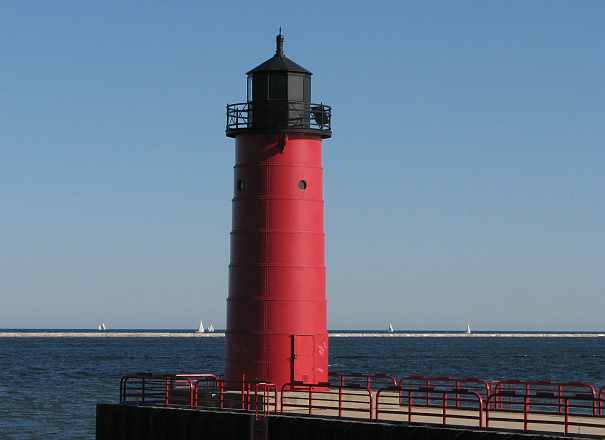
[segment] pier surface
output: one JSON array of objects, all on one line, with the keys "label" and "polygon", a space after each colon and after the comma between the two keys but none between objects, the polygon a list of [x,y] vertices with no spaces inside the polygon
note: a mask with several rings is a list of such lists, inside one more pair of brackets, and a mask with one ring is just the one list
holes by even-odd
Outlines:
[{"label": "pier surface", "polygon": [[[330,332],[328,337],[341,337],[352,338],[361,337],[370,338],[374,337],[379,338],[503,338],[604,338],[605,333],[581,333],[565,332],[557,333],[541,332],[516,333],[508,332],[490,332],[466,334],[462,332],[458,333],[450,332],[398,332],[394,333],[376,332]],[[5,331],[0,333],[0,338],[55,338],[66,337],[85,338],[112,337],[116,338],[133,337],[146,338],[144,337],[163,338],[169,337],[176,338],[209,338],[225,337],[225,332],[206,333],[188,332],[160,332],[128,331]]]}]

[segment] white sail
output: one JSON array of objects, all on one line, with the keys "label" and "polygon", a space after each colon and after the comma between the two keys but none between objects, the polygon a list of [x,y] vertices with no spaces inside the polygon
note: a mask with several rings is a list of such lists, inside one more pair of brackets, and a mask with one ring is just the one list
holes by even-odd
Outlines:
[{"label": "white sail", "polygon": [[389,322],[388,325],[388,329],[389,333],[393,333],[394,331],[394,329],[391,322]]},{"label": "white sail", "polygon": [[471,334],[471,331],[470,324],[467,324],[467,328],[466,332],[467,334]]},{"label": "white sail", "polygon": [[100,323],[97,327],[98,332],[99,331],[102,331],[103,329],[101,324]]},{"label": "white sail", "polygon": [[205,331],[204,324],[203,326],[203,322],[201,319],[197,332],[202,333],[206,332]]},{"label": "white sail", "polygon": [[215,331],[214,327],[213,326],[211,322],[208,328],[208,332],[210,333],[214,333]]},{"label": "white sail", "polygon": [[105,323],[101,323],[101,330],[104,331],[106,330],[106,326]]}]

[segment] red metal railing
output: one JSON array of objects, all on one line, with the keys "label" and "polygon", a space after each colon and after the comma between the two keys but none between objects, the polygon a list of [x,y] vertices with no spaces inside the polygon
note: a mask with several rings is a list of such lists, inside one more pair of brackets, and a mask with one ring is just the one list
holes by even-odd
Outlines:
[{"label": "red metal railing", "polygon": [[[478,393],[473,391],[459,389],[452,389],[448,390],[442,389],[432,391],[430,407],[440,408],[440,412],[431,412],[427,410],[426,400],[422,398],[423,404],[414,404],[414,399],[427,393],[422,387],[406,387],[401,383],[396,387],[383,388],[377,391],[376,396],[375,419],[380,420],[393,419],[400,420],[402,415],[410,423],[414,422],[414,416],[420,416],[426,419],[440,418],[443,425],[447,424],[447,419],[462,420],[477,420],[479,428],[483,426],[483,418],[484,404],[482,396]],[[467,412],[457,411],[453,412],[449,411],[452,401],[456,402],[453,409],[463,409]],[[477,410],[477,415],[468,414]],[[439,405],[435,405],[435,401],[440,401]]]},{"label": "red metal railing", "polygon": [[183,406],[191,408],[205,408],[226,409],[237,411],[253,412],[258,415],[266,415],[270,413],[277,413],[278,403],[278,393],[275,385],[267,382],[255,381],[228,382],[212,374],[186,374],[166,375],[158,374],[138,373],[121,377],[120,385],[120,403],[127,404],[131,403],[164,406]]},{"label": "red metal railing", "polygon": [[300,384],[283,384],[280,395],[280,413],[300,413],[353,418],[367,418],[372,421],[373,415],[373,401],[372,392],[365,387],[339,386],[337,390],[328,387],[328,384]]},{"label": "red metal railing", "polygon": [[208,408],[252,413],[259,417],[271,414],[304,414],[366,419],[448,424],[475,424],[479,427],[513,428],[517,429],[568,432],[573,429],[595,432],[605,435],[605,385],[597,390],[593,385],[579,382],[566,382],[503,380],[490,383],[477,378],[455,378],[443,376],[407,376],[398,381],[388,374],[334,373],[330,375],[331,383],[312,384],[298,383],[284,385],[280,390],[272,383],[254,380],[228,381],[209,373],[171,374],[134,373],[120,379],[120,403],[165,406],[181,406],[191,408]]},{"label": "red metal railing", "polygon": [[175,377],[179,380],[188,380],[193,387],[191,400],[190,401],[191,407],[197,407],[200,401],[201,396],[200,395],[200,391],[204,389],[204,384],[208,383],[215,384],[217,380],[217,376],[213,374],[208,373],[204,373],[200,374],[195,373],[193,374],[176,374]]},{"label": "red metal railing", "polygon": [[[492,384],[494,394],[501,396],[492,402],[493,409],[502,409],[506,408],[511,409],[512,401],[512,395],[522,393],[529,396],[533,393],[540,396],[553,399],[555,398],[559,399],[558,412],[564,414],[564,399],[579,400],[586,402],[590,402],[590,406],[582,406],[582,409],[589,414],[591,412],[593,416],[597,416],[599,412],[599,408],[597,391],[593,385],[580,382],[566,382],[536,381],[504,380],[500,380]],[[501,393],[505,391],[509,392],[505,396]]]},{"label": "red metal railing", "polygon": [[[523,391],[511,390],[495,392],[489,396],[486,408],[486,427],[490,427],[490,422],[503,422],[507,428],[519,429],[521,424],[524,431],[529,431],[532,425],[553,426],[562,427],[564,434],[569,433],[569,427],[605,429],[605,421],[591,412],[586,412],[587,408],[592,409],[594,404],[602,405],[603,399],[586,396],[565,397],[561,398],[558,394],[541,391],[531,390],[527,393]],[[506,398],[508,408],[504,410],[494,410],[494,403]],[[588,399],[590,400],[591,405],[582,404]],[[597,423],[591,422],[598,419]]]},{"label": "red metal railing", "polygon": [[[278,393],[276,385],[272,383],[263,383],[265,382],[255,384],[255,395],[259,396],[259,390],[262,390],[263,396],[262,400],[256,399],[254,404],[256,404],[255,409],[256,414],[259,414],[259,401],[263,402],[263,415],[268,415],[272,413],[277,415],[278,403]],[[271,403],[273,406],[273,411],[271,411]]]},{"label": "red metal railing", "polygon": [[195,403],[195,386],[193,380],[187,377],[179,377],[175,375],[169,375],[145,373],[138,373],[125,376],[121,378],[120,387],[120,402],[123,403],[135,402],[145,404],[150,404],[167,406],[174,405],[186,405],[193,407]]},{"label": "red metal railing", "polygon": [[487,400],[492,387],[490,382],[475,377],[459,378],[444,376],[428,376],[413,375],[405,377],[401,377],[398,382],[400,386],[406,386],[414,389],[417,400],[416,406],[433,406],[440,407],[440,398],[433,399],[434,395],[439,396],[440,390],[445,389],[449,392],[453,392],[453,406],[458,407],[462,404],[461,396],[466,395],[470,392],[476,393],[481,396],[483,403]]}]

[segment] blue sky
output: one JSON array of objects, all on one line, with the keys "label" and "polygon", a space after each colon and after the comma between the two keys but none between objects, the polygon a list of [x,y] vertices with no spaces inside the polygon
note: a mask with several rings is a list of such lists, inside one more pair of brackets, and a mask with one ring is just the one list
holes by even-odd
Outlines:
[{"label": "blue sky", "polygon": [[604,172],[605,106],[605,3],[597,1],[322,2],[249,2],[98,2],[55,2],[2,2],[0,15],[0,327],[93,327],[102,320],[114,327],[175,328],[194,327],[201,317],[224,326],[232,186],[233,141],[224,136],[224,105],[245,98],[245,72],[273,54],[276,29],[284,27],[287,55],[313,72],[313,99],[334,106],[333,138],[324,143],[329,320],[330,328],[383,328],[389,320],[399,329],[463,329],[469,321],[475,329],[603,329],[605,238]]}]

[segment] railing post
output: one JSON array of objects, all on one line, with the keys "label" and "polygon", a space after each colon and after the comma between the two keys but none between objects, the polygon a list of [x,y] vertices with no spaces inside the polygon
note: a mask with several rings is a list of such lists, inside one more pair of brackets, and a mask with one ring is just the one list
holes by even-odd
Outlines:
[{"label": "railing post", "polygon": [[165,385],[165,406],[166,406],[170,405],[171,383],[171,379],[168,375],[164,377]]},{"label": "railing post", "polygon": [[193,386],[194,388],[194,406],[197,408],[200,404],[200,383],[197,379]]},{"label": "railing post", "polygon": [[219,407],[222,411],[224,408],[224,381],[221,380],[219,383]]},{"label": "railing post", "polygon": [[242,374],[241,391],[241,409],[244,410],[246,409],[245,404],[245,374]]},{"label": "railing post", "polygon": [[531,393],[531,389],[529,384],[525,384],[525,394],[528,400],[528,407],[530,404],[531,396],[530,391]]},{"label": "railing post", "polygon": [[460,396],[459,391],[459,380],[456,380],[455,383],[455,388],[456,392],[455,397],[455,407],[458,408],[459,408],[459,400]]},{"label": "railing post", "polygon": [[483,400],[482,398],[478,393],[477,396],[479,400],[479,428],[482,428],[483,426]]},{"label": "railing post", "polygon": [[524,397],[524,408],[523,412],[524,416],[524,431],[527,431],[528,429],[528,414],[529,408],[528,397],[526,394]]},{"label": "railing post", "polygon": [[258,391],[260,385],[261,387],[261,384],[257,383],[254,386],[254,409],[255,419],[258,420],[259,418],[259,404]]},{"label": "railing post", "polygon": [[342,382],[339,386],[338,393],[338,416],[342,418]]},{"label": "railing post", "polygon": [[[281,389],[280,392],[280,414],[283,414],[284,408],[284,391],[287,384],[284,384]],[[277,407],[277,404],[276,405]]]},{"label": "railing post", "polygon": [[145,379],[143,376],[142,380],[141,391],[141,400],[144,404],[145,400]]},{"label": "railing post", "polygon": [[130,378],[126,377],[124,380],[123,389],[123,402],[126,402],[127,399],[126,394],[127,396],[128,379]]},{"label": "railing post", "polygon": [[398,392],[398,404],[399,406],[403,406],[403,390],[401,384],[398,384],[397,388]]},{"label": "railing post", "polygon": [[430,379],[426,379],[428,380],[425,380],[426,386],[426,406],[429,407],[430,405],[430,386],[431,382]]},{"label": "railing post", "polygon": [[412,419],[412,390],[408,390],[408,423],[411,423]]},{"label": "railing post", "polygon": [[265,383],[263,386],[263,398],[262,402],[263,406],[263,413],[265,416],[268,415],[269,411],[269,400],[268,385]]},{"label": "railing post", "polygon": [[565,411],[564,430],[565,434],[568,434],[569,420],[569,400],[567,399],[565,399]]},{"label": "railing post", "polygon": [[308,386],[308,403],[309,409],[308,411],[309,415],[312,415],[312,387],[310,386]]},{"label": "railing post", "polygon": [[442,398],[442,424],[445,425],[446,425],[447,415],[447,392],[444,392]]},{"label": "railing post", "polygon": [[198,406],[199,396],[199,380],[196,380],[194,383],[192,378],[191,380],[190,385],[190,391],[192,394],[192,400],[191,398],[192,407],[196,407]]}]

